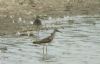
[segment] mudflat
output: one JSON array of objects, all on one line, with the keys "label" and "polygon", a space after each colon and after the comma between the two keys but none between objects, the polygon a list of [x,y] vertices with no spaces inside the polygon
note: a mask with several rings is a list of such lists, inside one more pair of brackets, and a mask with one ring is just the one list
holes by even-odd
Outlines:
[{"label": "mudflat", "polygon": [[[55,17],[71,16],[76,15],[96,15],[98,14],[99,16],[100,12],[100,1],[98,0],[85,0],[87,1],[83,0],[49,0],[51,1],[45,0],[10,0],[12,1],[6,0],[0,0],[0,35],[11,34],[18,32],[16,31],[21,31],[23,27],[30,26],[30,24],[25,24],[24,23],[24,22],[28,23],[27,22],[29,23],[30,21],[34,21],[34,20],[36,16],[36,15],[40,15],[42,18],[46,17],[46,18],[50,16]],[[23,23],[22,25],[20,22],[23,21],[22,23]]]}]

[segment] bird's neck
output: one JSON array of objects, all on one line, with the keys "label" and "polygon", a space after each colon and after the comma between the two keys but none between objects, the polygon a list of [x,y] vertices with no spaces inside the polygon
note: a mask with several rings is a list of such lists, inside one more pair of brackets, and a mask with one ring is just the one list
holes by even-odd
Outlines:
[{"label": "bird's neck", "polygon": [[56,31],[54,30],[51,36],[53,36],[54,38]]}]

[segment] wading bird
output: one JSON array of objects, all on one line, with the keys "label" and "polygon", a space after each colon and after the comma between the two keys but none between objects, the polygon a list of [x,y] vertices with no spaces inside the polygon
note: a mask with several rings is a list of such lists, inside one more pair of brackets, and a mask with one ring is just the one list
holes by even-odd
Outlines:
[{"label": "wading bird", "polygon": [[[44,54],[44,46],[46,45],[46,55],[47,55],[47,45],[46,44],[51,43],[51,42],[54,38],[56,32],[61,32],[59,30],[55,29],[54,30],[51,34],[51,35],[39,41],[36,41],[32,43],[34,44],[38,44],[43,45],[43,56]],[[46,57],[47,57],[47,56],[46,56]]]},{"label": "wading bird", "polygon": [[42,23],[40,19],[40,16],[36,16],[36,18],[33,24],[33,26],[38,33],[37,32],[38,38],[37,36],[36,41],[38,40],[39,36],[39,32],[42,26]]},{"label": "wading bird", "polygon": [[42,23],[40,19],[40,16],[36,16],[36,18],[33,24],[33,25],[36,29],[40,29],[40,28],[42,25]]}]

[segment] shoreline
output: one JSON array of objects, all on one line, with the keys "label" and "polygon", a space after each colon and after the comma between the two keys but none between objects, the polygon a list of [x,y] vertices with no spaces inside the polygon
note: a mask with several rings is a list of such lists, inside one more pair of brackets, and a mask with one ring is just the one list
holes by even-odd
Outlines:
[{"label": "shoreline", "polygon": [[[21,30],[21,28],[22,30],[24,26],[28,24],[22,24],[25,22],[35,21],[34,20],[37,15],[40,15],[41,17],[41,19],[48,19],[48,17],[57,18],[63,18],[65,16],[74,16],[81,15],[79,16],[84,15],[88,15],[92,16],[96,15],[100,15],[100,1],[98,0],[86,0],[88,1],[82,0],[49,0],[51,1],[43,0],[18,0],[20,1],[16,0],[11,0],[9,3],[9,0],[1,0],[0,3],[0,33],[7,34],[16,33],[16,32]],[[19,22],[24,21],[21,23]]]},{"label": "shoreline", "polygon": [[[1,25],[0,25],[0,36],[3,36],[3,35],[16,34],[18,31],[23,31],[23,28],[24,30],[27,30],[27,29],[32,29],[32,24],[29,23],[30,21],[34,21],[34,19],[33,20],[26,20],[26,21],[22,18],[22,20],[18,23],[18,22],[20,18],[17,18],[18,20],[15,21],[15,23],[13,23],[14,18],[13,20],[8,20],[8,21],[5,20],[5,22],[4,21],[2,23],[0,23]],[[99,15],[94,15],[93,17],[92,15],[77,15],[77,16],[75,15],[75,16],[68,16],[68,17],[82,17],[82,18],[100,18],[100,16]],[[67,16],[64,15],[63,17],[56,17],[54,18],[54,17],[51,17],[52,19],[55,19],[55,18],[60,18],[60,19],[63,19],[64,17],[67,17]],[[49,17],[46,17],[47,19],[44,19],[44,20],[48,20]],[[27,23],[23,23],[23,21],[27,22]],[[28,28],[27,26],[29,26]],[[43,20],[43,19],[42,19]],[[9,22],[8,21],[9,21]]]}]

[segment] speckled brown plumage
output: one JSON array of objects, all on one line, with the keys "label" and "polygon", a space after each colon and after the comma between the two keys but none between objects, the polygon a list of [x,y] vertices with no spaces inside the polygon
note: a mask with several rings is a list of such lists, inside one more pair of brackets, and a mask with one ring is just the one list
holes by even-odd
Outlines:
[{"label": "speckled brown plumage", "polygon": [[35,44],[41,44],[50,43],[53,39],[55,35],[56,32],[60,32],[56,29],[51,33],[51,35],[39,41],[36,41],[32,43]]}]

